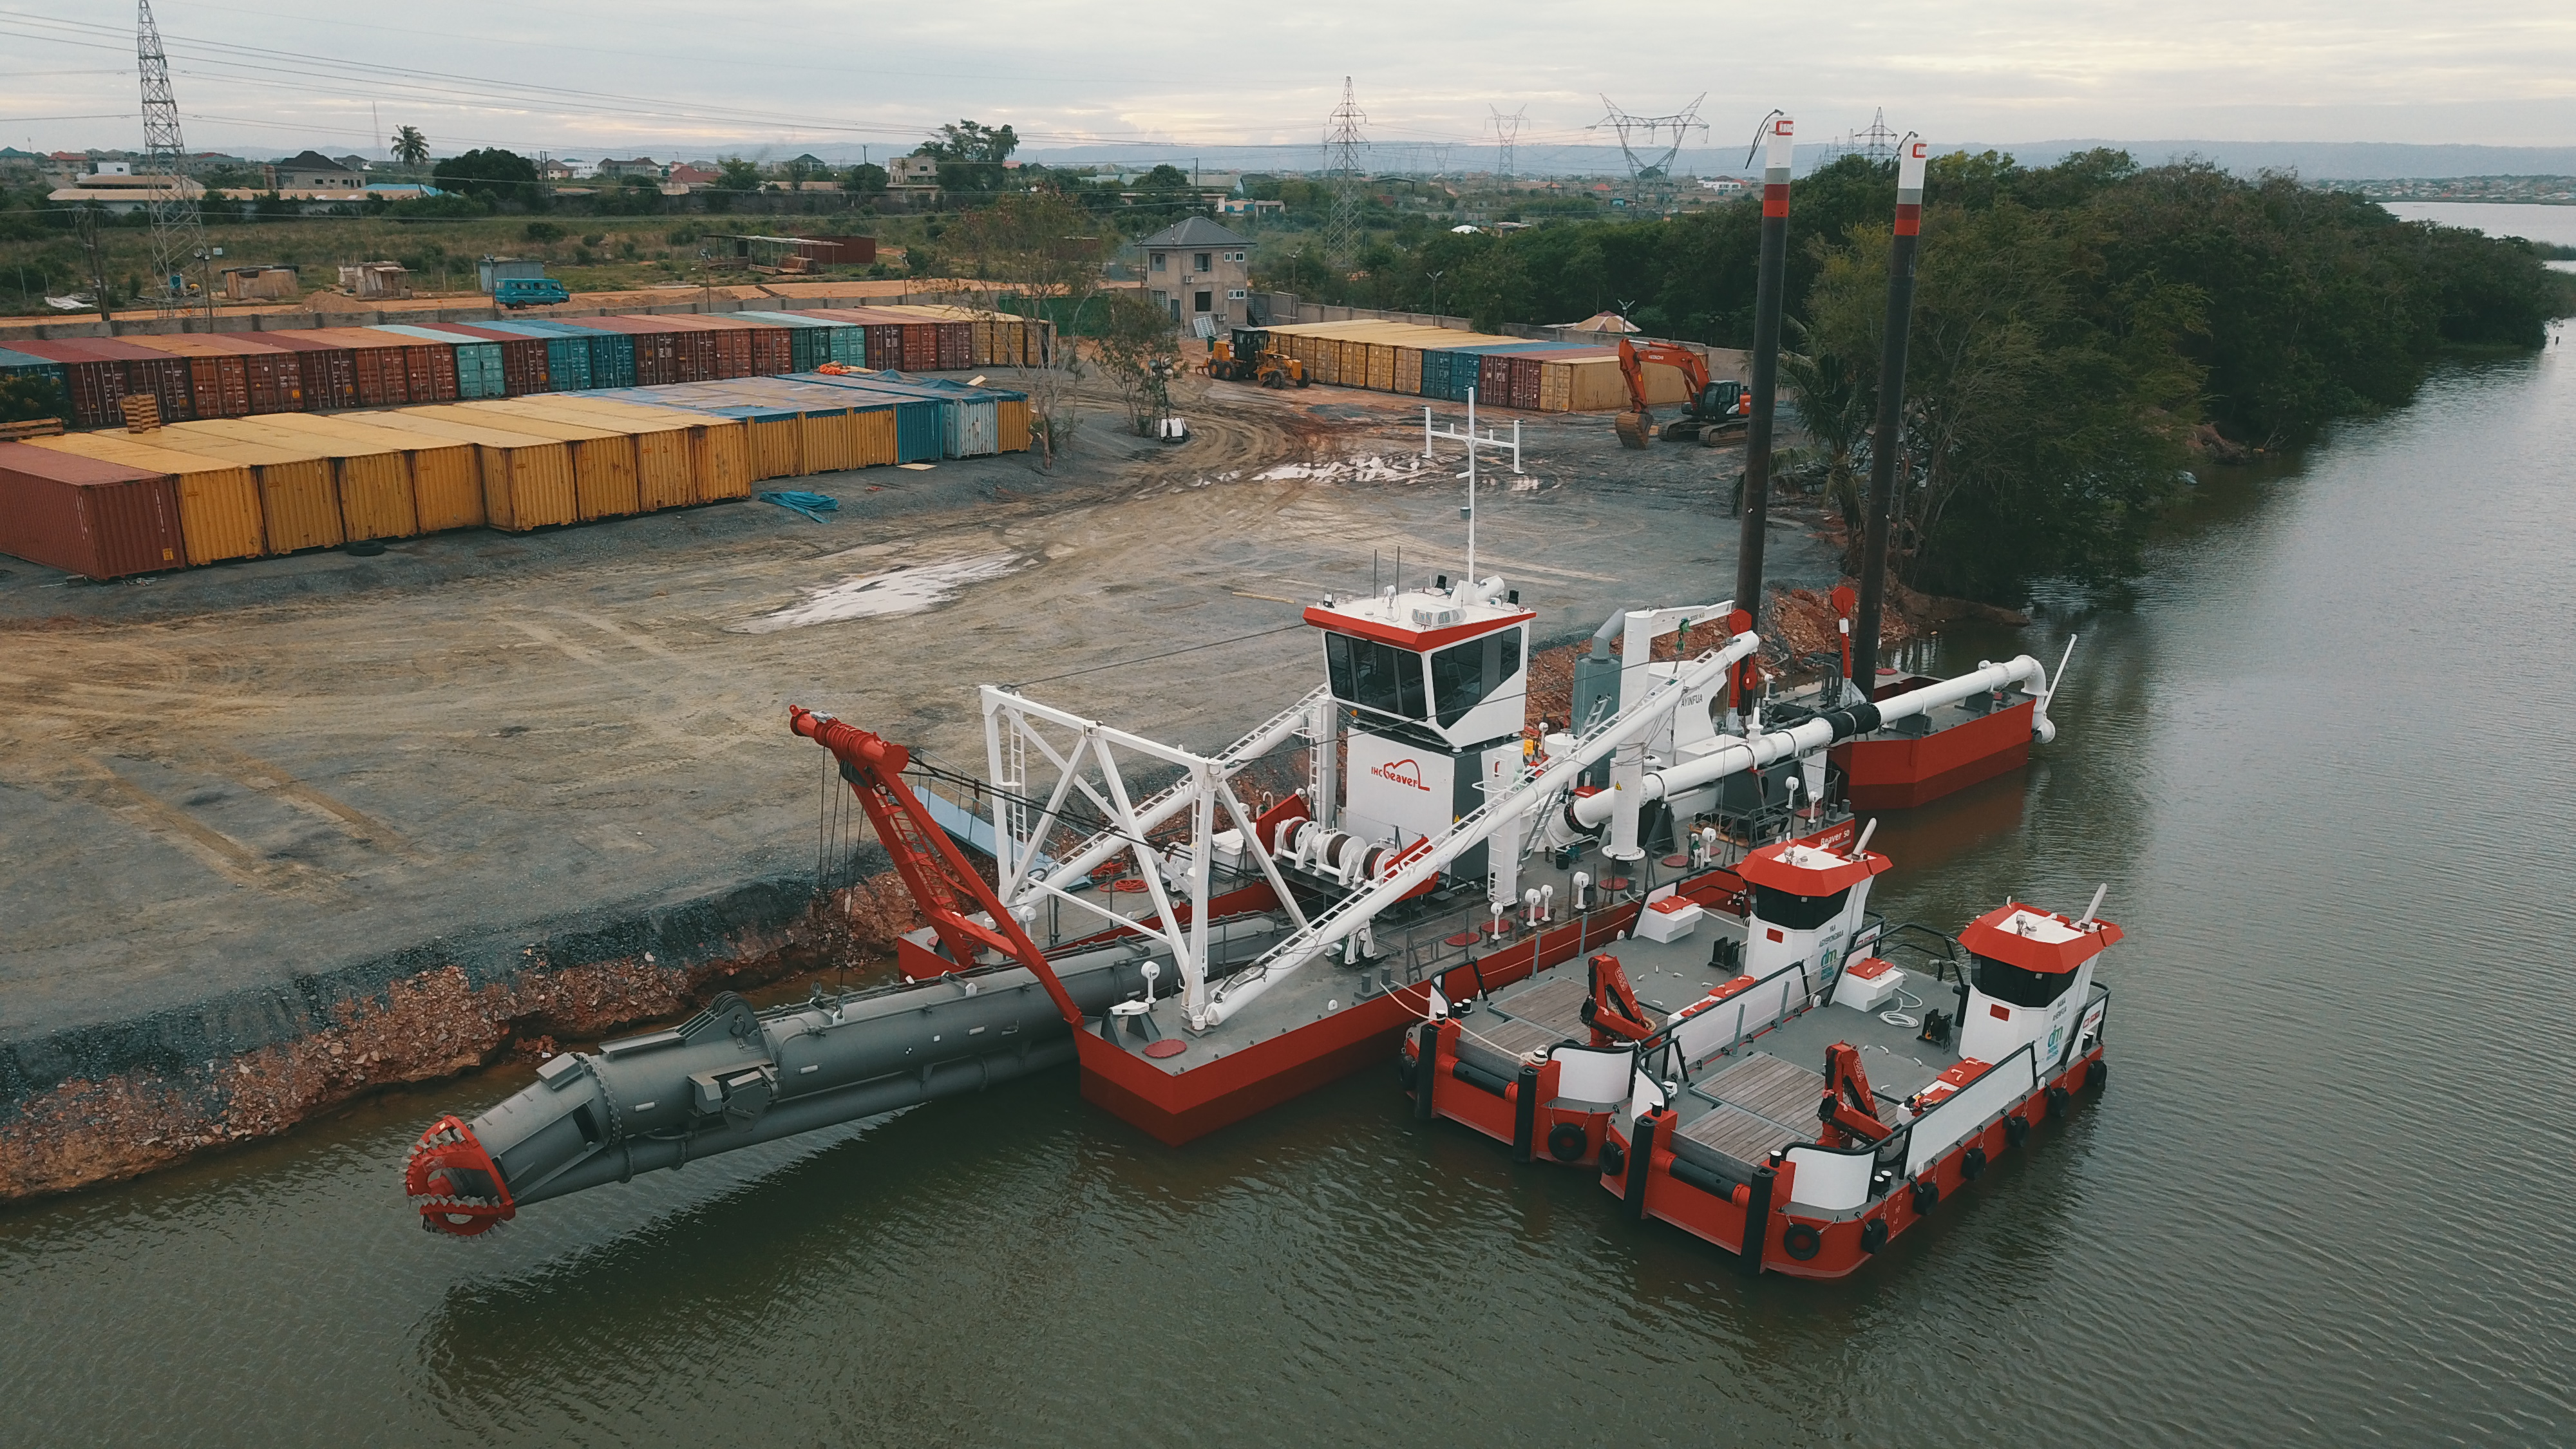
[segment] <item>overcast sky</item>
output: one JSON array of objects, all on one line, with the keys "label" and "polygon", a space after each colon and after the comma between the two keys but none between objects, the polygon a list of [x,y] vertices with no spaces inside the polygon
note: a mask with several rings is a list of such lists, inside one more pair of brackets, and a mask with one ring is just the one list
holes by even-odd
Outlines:
[{"label": "overcast sky", "polygon": [[[158,6],[190,148],[267,156],[305,147],[379,153],[392,126],[418,125],[441,155],[487,143],[566,156],[908,148],[932,124],[959,117],[1015,124],[1030,149],[1098,141],[1281,146],[1281,166],[1308,165],[1345,73],[1353,77],[1372,139],[1386,149],[1487,144],[1489,109],[1526,112],[1523,153],[1599,141],[1604,95],[1632,114],[1674,112],[1702,93],[1708,144],[1731,145],[1779,105],[1816,141],[1868,124],[1874,108],[1939,140],[2028,141],[2072,137],[2576,144],[2576,0],[2172,0],[2159,4],[1939,0],[1880,13],[1848,6],[1305,0],[1294,5],[1076,5],[1027,0],[923,5],[572,0],[548,6],[465,0],[409,7],[264,0],[245,6],[166,0]],[[0,0],[0,143],[40,149],[139,144],[130,4]]]}]

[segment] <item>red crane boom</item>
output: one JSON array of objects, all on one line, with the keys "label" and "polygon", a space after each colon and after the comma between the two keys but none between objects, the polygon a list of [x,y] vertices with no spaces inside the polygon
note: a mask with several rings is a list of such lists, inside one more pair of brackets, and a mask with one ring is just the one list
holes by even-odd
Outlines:
[{"label": "red crane boom", "polygon": [[789,707],[791,730],[832,752],[910,892],[951,957],[962,967],[974,964],[980,951],[997,951],[1026,965],[1046,990],[1069,1027],[1080,1030],[1085,1017],[1032,939],[931,817],[903,778],[910,752],[872,733],[798,706]]}]

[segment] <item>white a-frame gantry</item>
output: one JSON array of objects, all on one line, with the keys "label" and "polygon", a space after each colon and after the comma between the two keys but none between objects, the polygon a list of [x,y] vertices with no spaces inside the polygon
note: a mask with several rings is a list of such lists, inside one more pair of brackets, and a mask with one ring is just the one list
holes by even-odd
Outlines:
[{"label": "white a-frame gantry", "polygon": [[[1136,931],[1171,951],[1192,1020],[1205,1005],[1211,896],[1218,893],[1215,835],[1228,827],[1242,834],[1241,862],[1257,868],[1299,929],[1308,922],[1257,835],[1253,817],[1231,788],[1230,779],[1250,762],[1329,720],[1330,694],[1320,689],[1214,756],[1197,755],[986,685],[980,691],[988,753],[999,897],[1026,922],[1046,900],[1098,916],[1105,926]],[[1149,896],[1151,911],[1132,917],[1101,903],[1098,892],[1076,890],[1096,867],[1126,854]],[[1130,788],[1125,771],[1179,769],[1177,781],[1141,800]],[[1185,816],[1188,824],[1168,849],[1156,846],[1151,835]]]}]

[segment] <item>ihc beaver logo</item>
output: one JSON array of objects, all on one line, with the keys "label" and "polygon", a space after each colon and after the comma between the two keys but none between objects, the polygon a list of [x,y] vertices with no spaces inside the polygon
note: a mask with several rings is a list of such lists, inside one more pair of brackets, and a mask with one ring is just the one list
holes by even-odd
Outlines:
[{"label": "ihc beaver logo", "polygon": [[1389,782],[1430,793],[1429,787],[1422,780],[1420,767],[1416,759],[1406,759],[1382,763],[1372,767],[1371,774]]}]

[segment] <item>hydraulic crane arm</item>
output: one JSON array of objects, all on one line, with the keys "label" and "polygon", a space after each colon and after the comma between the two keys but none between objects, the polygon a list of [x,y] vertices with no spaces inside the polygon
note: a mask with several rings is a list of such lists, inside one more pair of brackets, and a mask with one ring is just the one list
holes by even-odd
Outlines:
[{"label": "hydraulic crane arm", "polygon": [[1580,1009],[1581,1018],[1592,1031],[1594,1047],[1610,1047],[1614,1038],[1634,1043],[1653,1035],[1657,1028],[1649,1022],[1618,959],[1605,953],[1593,955],[1588,962],[1590,992]]},{"label": "hydraulic crane arm", "polygon": [[1823,1145],[1838,1147],[1883,1141],[1895,1129],[1878,1117],[1874,1096],[1856,1048],[1844,1042],[1828,1047],[1825,1074],[1828,1089],[1821,1096],[1818,1113],[1822,1129],[1818,1138]]},{"label": "hydraulic crane arm", "polygon": [[820,744],[840,761],[841,773],[859,799],[909,891],[960,969],[976,964],[980,951],[992,950],[1014,958],[1036,975],[1068,1025],[1078,1029],[1085,1017],[1033,941],[931,817],[903,779],[910,752],[876,735],[798,706],[790,706],[791,730]]}]

